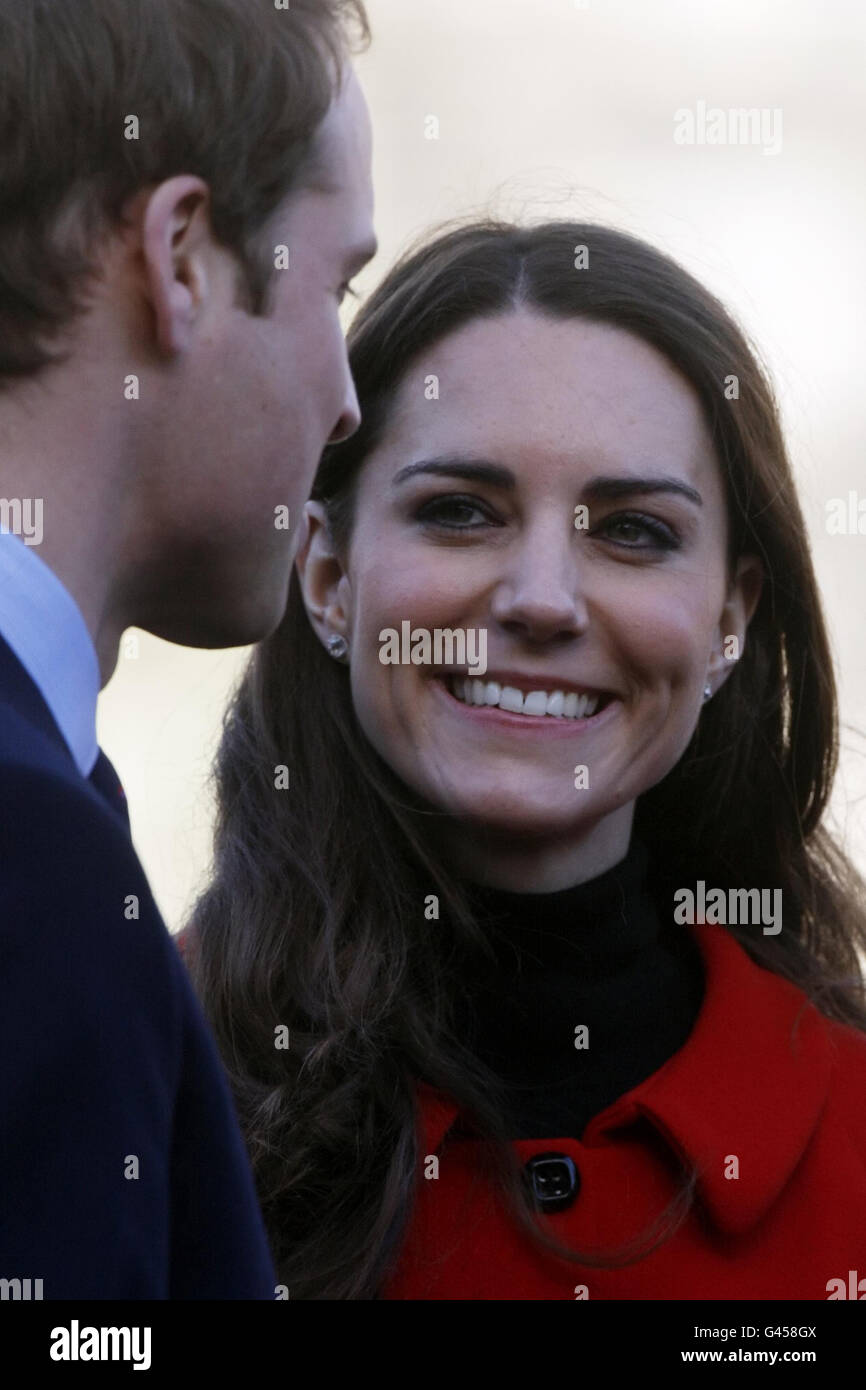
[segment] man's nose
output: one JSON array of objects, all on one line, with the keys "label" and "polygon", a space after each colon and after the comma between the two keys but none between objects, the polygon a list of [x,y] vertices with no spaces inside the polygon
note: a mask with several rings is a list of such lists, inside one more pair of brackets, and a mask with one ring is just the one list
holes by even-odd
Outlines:
[{"label": "man's nose", "polygon": [[346,394],[339,418],[329,438],[328,443],[338,443],[350,437],[356,432],[360,425],[362,417],[355,386],[351,373],[347,372]]}]

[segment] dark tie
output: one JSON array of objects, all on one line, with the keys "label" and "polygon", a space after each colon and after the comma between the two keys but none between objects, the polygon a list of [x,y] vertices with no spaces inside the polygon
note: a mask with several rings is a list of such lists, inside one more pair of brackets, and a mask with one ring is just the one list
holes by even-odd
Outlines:
[{"label": "dark tie", "polygon": [[120,817],[129,832],[130,824],[126,797],[116,771],[105,753],[100,748],[97,760],[89,779],[91,783]]}]

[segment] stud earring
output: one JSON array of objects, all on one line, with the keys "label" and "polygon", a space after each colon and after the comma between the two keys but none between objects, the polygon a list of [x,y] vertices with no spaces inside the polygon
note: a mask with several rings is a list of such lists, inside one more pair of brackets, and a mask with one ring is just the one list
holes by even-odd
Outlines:
[{"label": "stud earring", "polygon": [[713,693],[711,687],[708,683],[704,688],[703,697],[703,702],[706,703],[711,697]]},{"label": "stud earring", "polygon": [[328,652],[334,659],[340,661],[344,659],[348,652],[348,644],[344,636],[333,634],[328,641]]}]

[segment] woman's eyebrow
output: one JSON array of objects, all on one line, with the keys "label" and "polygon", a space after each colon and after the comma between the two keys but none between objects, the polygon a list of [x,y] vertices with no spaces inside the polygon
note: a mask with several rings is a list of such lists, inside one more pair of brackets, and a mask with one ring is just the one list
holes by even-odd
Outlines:
[{"label": "woman's eyebrow", "polygon": [[703,505],[701,494],[694,488],[677,478],[665,476],[634,477],[630,476],[598,476],[588,481],[583,490],[584,497],[591,501],[616,499],[632,495],[648,495],[660,492],[670,492],[681,495],[699,507]]},{"label": "woman's eyebrow", "polygon": [[[508,468],[483,458],[461,456],[441,456],[424,460],[402,467],[393,478],[393,485],[398,485],[419,474],[447,475],[512,490],[516,487],[516,477]],[[662,492],[679,494],[699,507],[703,505],[701,494],[694,488],[679,479],[667,476],[654,476],[642,477],[614,475],[607,475],[591,478],[583,488],[583,496],[590,501],[611,500],[634,495],[649,495]]]},{"label": "woman's eyebrow", "polygon": [[461,456],[443,456],[419,461],[401,468],[393,478],[393,485],[398,485],[419,474],[445,475],[484,483],[504,489],[514,489],[516,485],[516,477],[508,468],[485,459]]}]

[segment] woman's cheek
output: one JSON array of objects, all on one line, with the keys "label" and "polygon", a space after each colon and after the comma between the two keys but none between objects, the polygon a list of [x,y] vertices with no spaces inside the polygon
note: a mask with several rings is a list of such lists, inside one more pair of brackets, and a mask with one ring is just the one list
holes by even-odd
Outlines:
[{"label": "woman's cheek", "polygon": [[643,595],[637,594],[630,611],[625,632],[636,657],[648,672],[662,677],[665,672],[677,684],[689,679],[691,674],[706,658],[711,647],[712,629],[709,606],[702,602],[695,603],[695,595],[685,592],[680,585],[654,590],[650,585],[645,588]]}]

